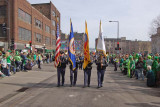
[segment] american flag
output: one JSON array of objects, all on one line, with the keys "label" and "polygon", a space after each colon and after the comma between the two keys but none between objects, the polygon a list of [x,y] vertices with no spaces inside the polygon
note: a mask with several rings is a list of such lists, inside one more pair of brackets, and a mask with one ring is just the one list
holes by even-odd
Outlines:
[{"label": "american flag", "polygon": [[57,67],[59,63],[60,49],[61,44],[60,39],[59,28],[59,24],[57,22],[57,29],[56,42],[56,49],[55,60],[54,64],[56,68]]}]

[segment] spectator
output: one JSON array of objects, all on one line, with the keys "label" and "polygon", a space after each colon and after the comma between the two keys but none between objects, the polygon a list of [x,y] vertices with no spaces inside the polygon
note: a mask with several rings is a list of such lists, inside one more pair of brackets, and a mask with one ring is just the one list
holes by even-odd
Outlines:
[{"label": "spectator", "polygon": [[147,86],[149,87],[151,87],[155,86],[155,77],[154,73],[151,69],[151,66],[147,66],[147,70],[148,70],[146,77],[147,77]]}]

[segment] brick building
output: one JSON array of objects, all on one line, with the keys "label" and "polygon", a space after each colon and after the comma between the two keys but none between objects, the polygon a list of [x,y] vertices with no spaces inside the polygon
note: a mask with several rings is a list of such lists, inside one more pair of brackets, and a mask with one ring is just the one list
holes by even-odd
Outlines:
[{"label": "brick building", "polygon": [[[120,53],[123,54],[127,54],[125,53],[132,54],[133,52],[138,53],[151,53],[151,42],[149,41],[140,41],[134,40],[136,41],[126,40],[126,37],[122,37],[118,39],[120,48],[121,48]],[[116,54],[117,52],[118,51],[114,49],[117,47],[117,38],[104,38],[106,50],[106,52],[109,52],[111,54]],[[97,45],[97,41],[98,39],[95,40],[95,41]]]},{"label": "brick building", "polygon": [[[56,19],[58,20],[59,26],[60,24],[60,14],[56,7],[51,3],[53,2],[48,3],[38,4],[31,4],[26,0],[1,0],[0,3],[0,48],[4,47],[5,49],[9,49],[8,48],[11,43],[10,39],[14,39],[15,47],[15,49],[23,49],[26,47],[24,46],[29,47],[29,41],[32,41],[32,46],[33,50],[43,50],[44,44],[46,48],[46,49],[51,50],[56,48]],[[2,24],[4,24],[4,22],[7,27],[8,28],[6,32],[3,32],[3,29]]]},{"label": "brick building", "polygon": [[157,29],[157,33],[151,36],[151,43],[152,49],[152,53],[157,54],[155,53],[160,53],[160,41],[159,43],[160,39],[160,27],[158,28]]}]

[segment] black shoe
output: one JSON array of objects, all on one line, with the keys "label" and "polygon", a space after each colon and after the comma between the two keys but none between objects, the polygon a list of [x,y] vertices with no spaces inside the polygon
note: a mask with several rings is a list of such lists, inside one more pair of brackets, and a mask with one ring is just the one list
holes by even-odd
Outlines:
[{"label": "black shoe", "polygon": [[98,86],[97,89],[101,88],[102,87]]}]

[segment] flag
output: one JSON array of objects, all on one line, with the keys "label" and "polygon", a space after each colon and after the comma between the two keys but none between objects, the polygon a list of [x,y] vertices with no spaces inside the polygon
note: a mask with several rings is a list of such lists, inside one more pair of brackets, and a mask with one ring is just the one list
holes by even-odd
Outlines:
[{"label": "flag", "polygon": [[99,51],[103,52],[103,53],[106,57],[106,50],[103,36],[103,33],[101,21],[100,22],[99,34],[97,46],[96,50]]},{"label": "flag", "polygon": [[90,58],[89,47],[89,38],[87,26],[87,22],[85,22],[85,33],[84,46],[84,62],[83,66],[84,70],[89,63],[90,62],[91,62]]},{"label": "flag", "polygon": [[70,22],[70,31],[69,42],[68,51],[69,59],[72,65],[72,69],[73,71],[76,67],[76,60],[75,51],[75,47],[74,36],[72,24],[71,19]]},{"label": "flag", "polygon": [[55,62],[54,63],[55,67],[57,67],[59,63],[60,49],[61,44],[60,39],[59,28],[59,24],[57,22],[57,28],[56,41],[56,49],[55,58]]}]

